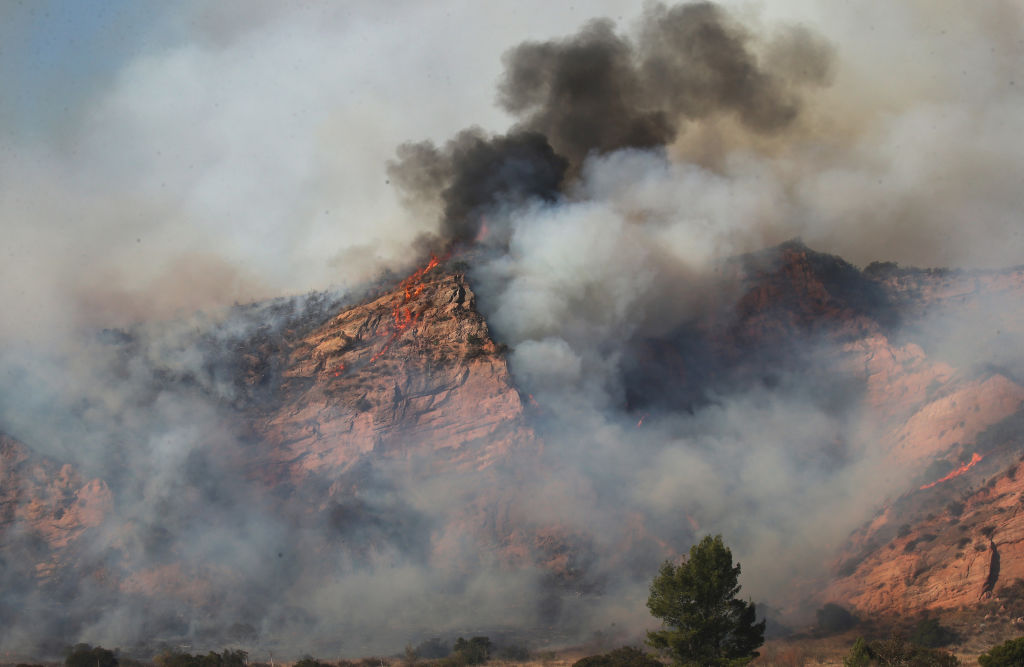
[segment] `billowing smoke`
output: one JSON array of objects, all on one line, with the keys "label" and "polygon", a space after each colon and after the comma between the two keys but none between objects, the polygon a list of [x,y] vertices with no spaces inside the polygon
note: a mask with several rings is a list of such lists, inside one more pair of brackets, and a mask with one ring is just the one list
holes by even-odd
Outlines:
[{"label": "billowing smoke", "polygon": [[756,133],[772,133],[788,127],[799,115],[801,86],[827,84],[833,55],[825,42],[806,31],[795,30],[773,45],[779,55],[777,72],[760,65],[750,46],[751,36],[722,8],[712,3],[693,3],[669,8],[659,4],[648,7],[636,41],[618,33],[612,20],[593,20],[572,37],[553,41],[523,43],[506,53],[498,98],[500,106],[519,120],[509,134],[489,137],[479,130],[465,130],[440,149],[428,142],[400,147],[398,162],[391,165],[390,174],[412,205],[424,200],[442,208],[441,236],[449,240],[472,241],[478,236],[484,215],[500,206],[516,206],[531,198],[549,201],[578,174],[586,158],[628,148],[656,150],[672,143],[686,121],[728,113]]},{"label": "billowing smoke", "polygon": [[[6,258],[1,264],[0,429],[59,466],[64,462],[109,484],[114,517],[74,560],[90,573],[135,572],[116,595],[103,577],[32,584],[43,546],[6,529],[0,614],[3,650],[34,650],[41,643],[191,641],[198,650],[235,643],[261,651],[356,655],[396,650],[428,636],[509,631],[557,643],[616,628],[636,633],[649,620],[642,605],[651,571],[705,532],[722,532],[743,564],[745,592],[770,603],[827,566],[833,547],[897,485],[875,467],[874,433],[858,411],[864,387],[840,375],[843,339],[793,337],[789,356],[751,355],[720,366],[709,331],[742,337],[728,319],[740,290],[730,258],[793,238],[852,261],[995,266],[1020,263],[1019,211],[1023,209],[1020,8],[1014,2],[777,6],[757,10],[738,4],[649,5],[634,24],[634,3],[590,2],[586,17],[547,3],[401,3],[401,13],[356,3],[290,11],[271,3],[196,5],[164,14],[93,89],[40,117],[0,100],[0,119],[33,128],[2,139],[0,194]],[[268,497],[259,464],[268,454],[238,414],[265,408],[280,368],[259,366],[286,348],[283,342],[364,295],[357,287],[386,271],[403,276],[425,241],[473,247],[468,274],[495,339],[504,344],[517,385],[531,400],[544,455],[480,475],[424,475],[432,461],[381,462]],[[524,564],[511,569],[467,533],[439,528],[496,488],[514,512],[495,520],[556,522],[566,536],[567,581]],[[935,313],[916,330],[936,357],[976,371],[992,360],[974,345],[987,314],[1014,310],[1012,296],[966,321],[955,312]],[[985,331],[985,340],[1005,341],[994,363],[1017,372],[1016,334]],[[315,288],[329,294],[229,309],[229,304]],[[144,593],[183,582],[195,582],[158,601]]]}]

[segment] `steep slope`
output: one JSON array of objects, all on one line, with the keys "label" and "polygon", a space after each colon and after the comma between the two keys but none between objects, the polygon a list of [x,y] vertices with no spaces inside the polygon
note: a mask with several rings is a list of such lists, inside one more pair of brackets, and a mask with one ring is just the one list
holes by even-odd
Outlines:
[{"label": "steep slope", "polygon": [[[873,519],[852,535],[836,562],[837,578],[822,598],[841,600],[868,614],[893,613],[975,606],[988,600],[994,590],[1024,573],[1020,550],[1019,483],[1015,476],[1024,447],[1019,428],[1024,414],[1024,388],[1016,380],[1015,367],[996,363],[975,363],[960,356],[951,356],[934,329],[970,326],[981,335],[973,342],[979,359],[1009,358],[997,346],[987,347],[989,335],[1019,337],[1022,331],[1019,304],[1024,297],[1024,274],[1018,269],[1001,272],[964,272],[900,269],[892,265],[875,265],[866,272],[886,290],[908,324],[901,332],[903,358],[898,360],[880,339],[858,343],[866,355],[868,378],[867,405],[879,424],[877,432],[885,446],[880,469],[890,471],[892,494]],[[921,345],[934,350],[931,359]],[[906,340],[917,336],[923,345]]]}]

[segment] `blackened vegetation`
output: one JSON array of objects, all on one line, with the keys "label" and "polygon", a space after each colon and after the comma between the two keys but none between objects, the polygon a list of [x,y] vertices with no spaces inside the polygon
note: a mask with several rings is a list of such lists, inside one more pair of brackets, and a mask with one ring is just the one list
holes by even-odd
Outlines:
[{"label": "blackened vegetation", "polygon": [[431,204],[440,209],[442,242],[475,240],[488,209],[533,199],[552,200],[579,171],[586,156],[628,148],[653,149],[672,143],[686,122],[725,114],[735,116],[746,128],[759,133],[779,132],[793,123],[800,112],[799,86],[826,84],[831,76],[831,47],[804,29],[792,29],[771,46],[772,57],[763,61],[755,54],[753,37],[715,3],[703,2],[673,6],[650,6],[635,40],[618,33],[610,19],[592,20],[573,36],[558,40],[524,43],[504,54],[505,72],[499,86],[498,104],[518,120],[507,135],[489,136],[477,129],[463,131],[441,149],[428,142],[407,144],[398,149],[397,160],[389,166],[389,174],[410,205]]}]

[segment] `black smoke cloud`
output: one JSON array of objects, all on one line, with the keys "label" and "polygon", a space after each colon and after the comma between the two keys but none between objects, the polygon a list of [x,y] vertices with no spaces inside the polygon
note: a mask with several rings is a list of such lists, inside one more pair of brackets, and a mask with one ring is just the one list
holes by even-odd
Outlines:
[{"label": "black smoke cloud", "polygon": [[504,136],[488,137],[479,130],[465,130],[448,143],[443,152],[429,143],[403,145],[399,150],[400,162],[391,166],[389,173],[406,191],[439,192],[443,203],[442,234],[447,240],[472,241],[479,232],[480,222],[488,211],[500,205],[515,205],[531,199],[551,201],[557,197],[570,162],[555,152],[542,134],[530,131],[514,132]]},{"label": "black smoke cloud", "polygon": [[655,149],[672,143],[688,121],[729,113],[754,132],[771,135],[793,124],[800,111],[799,87],[828,83],[832,54],[826,43],[806,30],[793,29],[773,45],[775,56],[762,65],[752,48],[753,37],[721,7],[711,2],[668,7],[658,4],[649,8],[634,40],[617,32],[609,19],[592,20],[572,37],[544,42],[525,42],[504,54],[505,70],[498,89],[498,104],[517,120],[507,135],[488,136],[480,130],[465,130],[440,149],[429,142],[401,146],[389,172],[409,203],[439,201],[442,238],[466,242],[475,239],[489,208],[520,204],[532,198],[551,202],[579,172],[586,157],[630,148]]}]

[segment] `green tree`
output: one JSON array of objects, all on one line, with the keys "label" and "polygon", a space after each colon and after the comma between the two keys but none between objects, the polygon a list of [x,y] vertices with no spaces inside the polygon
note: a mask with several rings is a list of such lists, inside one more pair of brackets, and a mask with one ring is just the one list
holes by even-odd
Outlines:
[{"label": "green tree", "polygon": [[1007,667],[1020,665],[1024,664],[1024,637],[1006,641],[1002,644],[995,646],[986,653],[979,656],[978,663],[983,667]]},{"label": "green tree", "polygon": [[735,598],[740,589],[738,582],[740,564],[733,565],[731,552],[719,535],[714,537],[708,536],[690,549],[688,559],[677,567],[667,560],[651,584],[647,605],[653,615],[662,620],[664,629],[648,633],[648,643],[656,648],[667,650],[677,665],[724,666],[744,665],[760,654],[755,650],[764,643],[765,621],[756,622],[755,604]]}]

